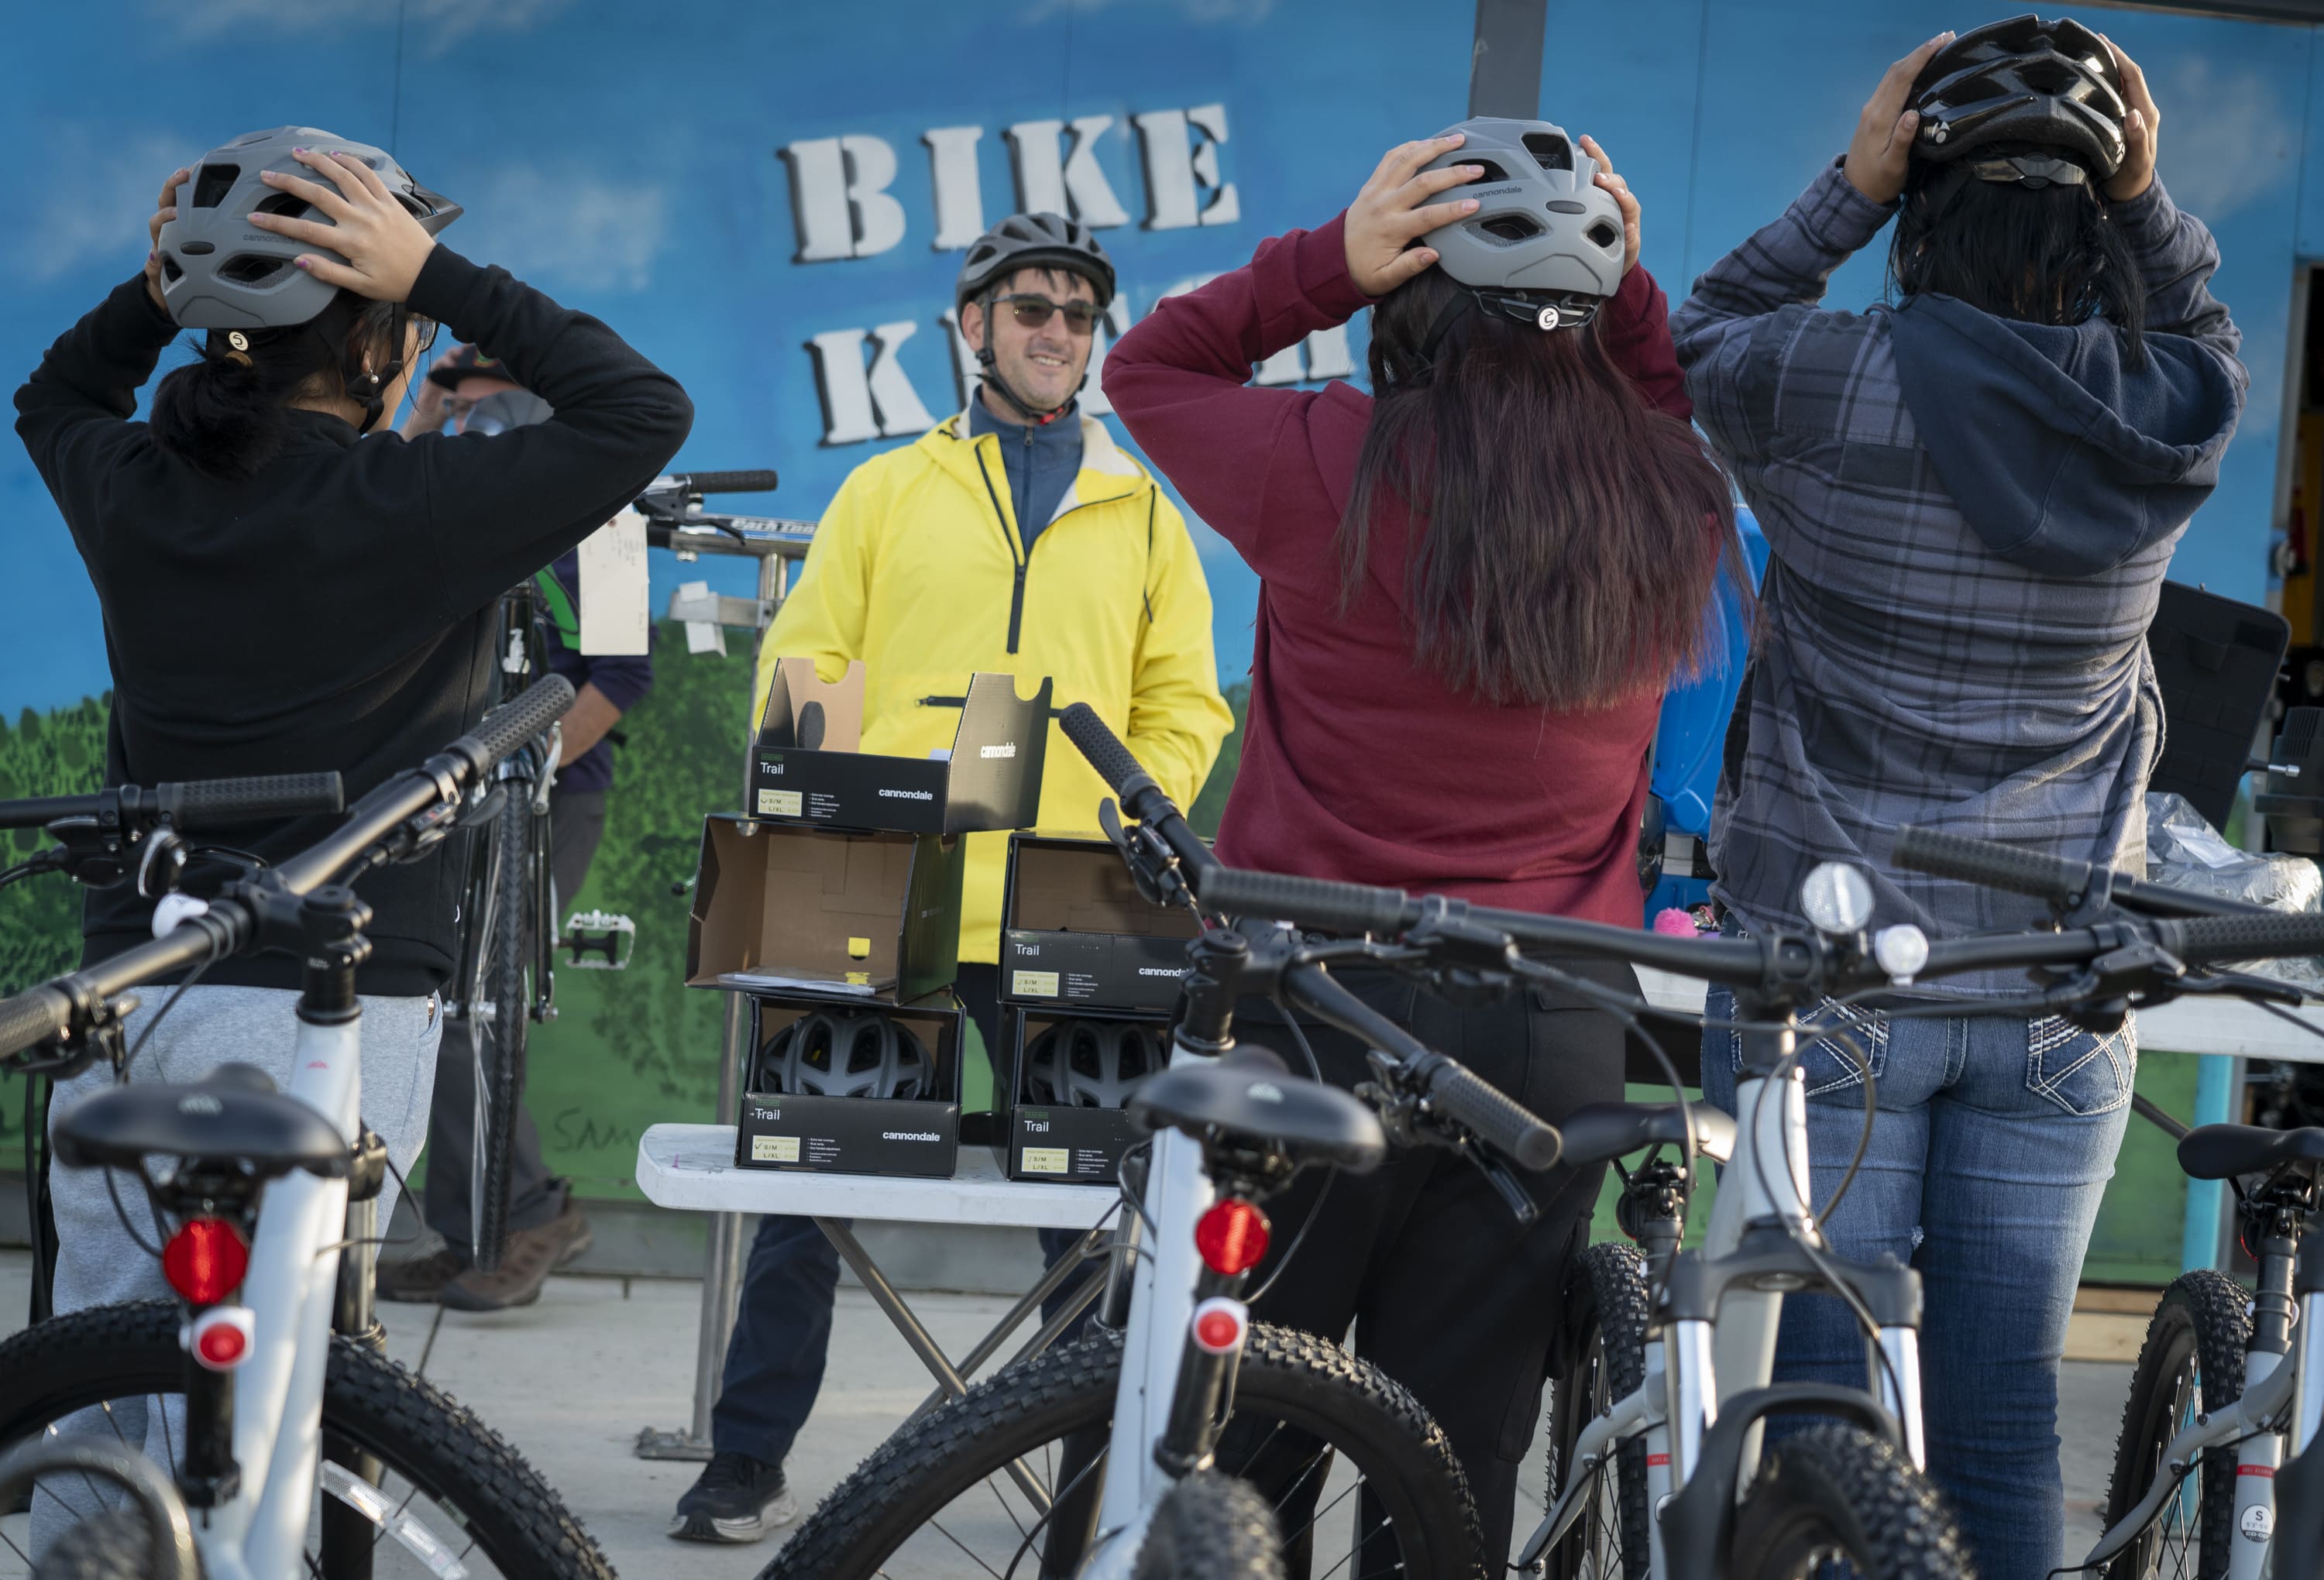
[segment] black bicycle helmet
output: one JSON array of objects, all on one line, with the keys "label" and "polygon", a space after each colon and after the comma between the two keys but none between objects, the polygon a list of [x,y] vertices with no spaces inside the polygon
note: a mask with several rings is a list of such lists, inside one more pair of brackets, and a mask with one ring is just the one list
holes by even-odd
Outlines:
[{"label": "black bicycle helmet", "polygon": [[299,147],[351,154],[380,174],[388,189],[432,236],[460,216],[462,207],[421,187],[385,151],[310,127],[287,126],[244,134],[203,155],[177,193],[178,215],[159,232],[163,298],[171,318],[184,328],[279,329],[306,324],[324,311],[339,289],[295,266],[292,260],[309,252],[344,263],[337,253],[250,225],[246,217],[254,211],[333,225],[335,222],[292,194],[266,185],[260,178],[267,170],[327,183],[330,178],[292,157]]},{"label": "black bicycle helmet", "polygon": [[1621,285],[1625,248],[1623,216],[1613,196],[1594,183],[1599,166],[1559,126],[1546,121],[1477,116],[1445,130],[1464,136],[1462,144],[1429,161],[1425,170],[1481,165],[1482,176],[1445,194],[1446,199],[1476,198],[1479,210],[1426,234],[1424,243],[1438,253],[1438,266],[1479,305],[1548,330],[1586,324]]},{"label": "black bicycle helmet", "polygon": [[1920,115],[1913,157],[1934,167],[1969,162],[1969,173],[1982,179],[2039,186],[2111,178],[2120,167],[2126,152],[2123,126],[2126,112],[2120,70],[2104,39],[2072,19],[2044,20],[2031,14],[1971,30],[1932,55],[1916,78],[1907,106]]},{"label": "black bicycle helmet", "polygon": [[1059,215],[1047,212],[1012,215],[985,233],[967,251],[955,287],[955,308],[961,308],[1018,270],[1028,267],[1059,269],[1089,280],[1101,309],[1110,305],[1116,292],[1116,274],[1111,260],[1088,226]]},{"label": "black bicycle helmet", "polygon": [[1038,1102],[1062,1107],[1122,1109],[1147,1079],[1167,1066],[1168,1046],[1163,1028],[1145,1024],[1071,1019],[1053,1024],[1027,1046],[1027,1072],[1029,1095]]},{"label": "black bicycle helmet", "polygon": [[766,1093],[913,1099],[935,1095],[934,1062],[910,1029],[878,1011],[812,1011],[779,1030],[759,1051],[750,1089]]}]

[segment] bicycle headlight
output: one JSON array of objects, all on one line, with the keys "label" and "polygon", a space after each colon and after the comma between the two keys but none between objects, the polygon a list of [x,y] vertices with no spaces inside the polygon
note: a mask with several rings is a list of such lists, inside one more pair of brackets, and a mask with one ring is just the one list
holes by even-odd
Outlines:
[{"label": "bicycle headlight", "polygon": [[1826,935],[1847,937],[1861,932],[1871,919],[1874,902],[1870,880],[1860,868],[1842,862],[1823,862],[1813,868],[1803,883],[1801,894],[1803,910],[1812,923]]}]

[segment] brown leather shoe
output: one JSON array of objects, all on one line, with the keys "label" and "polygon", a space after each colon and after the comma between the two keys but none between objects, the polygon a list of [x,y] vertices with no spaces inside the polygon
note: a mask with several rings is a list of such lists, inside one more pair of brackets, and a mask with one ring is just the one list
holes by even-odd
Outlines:
[{"label": "brown leather shoe", "polygon": [[445,1283],[438,1300],[448,1309],[477,1312],[502,1310],[535,1302],[549,1273],[570,1263],[588,1248],[593,1238],[589,1222],[569,1194],[558,1217],[540,1227],[511,1231],[499,1270],[489,1274],[473,1267]]},{"label": "brown leather shoe", "polygon": [[469,1269],[466,1258],[438,1236],[434,1246],[415,1256],[380,1259],[375,1267],[375,1289],[378,1299],[408,1303],[437,1303],[445,1287]]}]

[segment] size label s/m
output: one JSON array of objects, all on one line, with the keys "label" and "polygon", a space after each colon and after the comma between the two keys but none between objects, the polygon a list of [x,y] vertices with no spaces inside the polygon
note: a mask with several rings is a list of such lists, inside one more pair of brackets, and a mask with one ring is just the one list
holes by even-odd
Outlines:
[{"label": "size label s/m", "polygon": [[798,1162],[801,1157],[799,1138],[788,1136],[759,1135],[752,1138],[752,1158],[754,1162]]},{"label": "size label s/m", "polygon": [[1013,973],[1012,992],[1018,996],[1029,997],[1056,997],[1060,990],[1060,972],[1018,970]]},{"label": "size label s/m", "polygon": [[1063,1148],[1045,1148],[1025,1147],[1020,1150],[1020,1165],[1024,1172],[1036,1173],[1065,1174],[1069,1168],[1069,1150]]},{"label": "size label s/m", "polygon": [[803,814],[803,792],[761,788],[758,793],[757,810],[760,815],[797,816]]}]

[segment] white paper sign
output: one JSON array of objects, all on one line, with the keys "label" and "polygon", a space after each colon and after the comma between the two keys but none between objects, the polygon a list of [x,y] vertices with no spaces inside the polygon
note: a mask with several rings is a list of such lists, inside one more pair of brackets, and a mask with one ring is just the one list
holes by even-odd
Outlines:
[{"label": "white paper sign", "polygon": [[649,652],[650,616],[646,528],[643,518],[632,509],[626,508],[580,544],[578,554],[579,577],[578,620],[580,653],[589,656],[640,656]]},{"label": "white paper sign", "polygon": [[710,590],[706,580],[682,583],[674,591],[669,617],[684,622],[690,654],[714,652],[722,657],[727,656],[723,627],[717,622],[717,597]]}]

